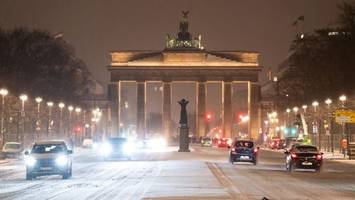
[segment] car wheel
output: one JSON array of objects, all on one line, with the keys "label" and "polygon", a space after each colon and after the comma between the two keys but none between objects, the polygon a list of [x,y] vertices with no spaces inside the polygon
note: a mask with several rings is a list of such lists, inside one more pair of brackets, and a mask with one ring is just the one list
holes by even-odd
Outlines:
[{"label": "car wheel", "polygon": [[253,165],[256,165],[257,164],[256,159],[254,162],[253,160]]},{"label": "car wheel", "polygon": [[321,167],[319,167],[315,169],[315,172],[320,173],[321,171]]},{"label": "car wheel", "polygon": [[32,174],[30,173],[26,173],[26,180],[32,180],[33,178]]},{"label": "car wheel", "polygon": [[62,175],[62,179],[68,179],[70,177],[69,173],[65,173]]}]

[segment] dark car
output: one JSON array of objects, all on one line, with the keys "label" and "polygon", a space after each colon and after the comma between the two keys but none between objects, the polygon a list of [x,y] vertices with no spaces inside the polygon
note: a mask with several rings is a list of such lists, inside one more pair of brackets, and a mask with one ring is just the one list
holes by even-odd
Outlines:
[{"label": "dark car", "polygon": [[62,175],[63,179],[66,179],[72,176],[72,162],[70,154],[72,154],[72,150],[68,150],[66,143],[63,141],[44,141],[40,142],[35,142],[30,152],[26,151],[25,153],[26,173],[26,179],[29,180],[38,176],[51,175]]},{"label": "dark car", "polygon": [[252,162],[255,166],[257,162],[257,158],[259,147],[254,147],[254,142],[250,140],[236,140],[232,145],[229,156],[229,160],[232,164],[235,162]]},{"label": "dark car", "polygon": [[311,145],[293,144],[290,150],[285,150],[286,160],[286,170],[290,172],[294,170],[295,169],[313,169],[318,172],[320,172],[322,166],[323,160],[323,154],[318,151],[317,147]]},{"label": "dark car", "polygon": [[217,145],[219,147],[229,147],[227,148],[231,147],[232,140],[229,138],[222,138],[218,140]]},{"label": "dark car", "polygon": [[127,138],[109,138],[108,140],[103,143],[102,143],[100,151],[101,155],[106,159],[113,158],[124,158],[131,159],[131,155],[135,147],[134,146]]}]

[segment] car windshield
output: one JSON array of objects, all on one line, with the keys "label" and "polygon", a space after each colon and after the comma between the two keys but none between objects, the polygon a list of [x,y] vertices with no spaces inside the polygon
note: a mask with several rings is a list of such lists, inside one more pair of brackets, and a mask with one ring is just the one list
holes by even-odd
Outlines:
[{"label": "car windshield", "polygon": [[253,142],[249,141],[238,141],[235,143],[235,147],[238,147],[251,148],[253,147]]},{"label": "car windshield", "polygon": [[317,152],[317,148],[312,146],[296,146],[295,149],[301,152]]},{"label": "car windshield", "polygon": [[37,144],[39,145],[34,145],[31,152],[34,153],[40,154],[49,153],[58,153],[66,151],[64,145],[60,144]]},{"label": "car windshield", "polygon": [[21,145],[19,144],[6,144],[5,147],[5,149],[20,149],[21,147]]},{"label": "car windshield", "polygon": [[125,142],[126,144],[127,139],[123,138],[111,138],[113,139],[109,139],[108,141],[111,145],[116,146],[120,146],[124,144]]},{"label": "car windshield", "polygon": [[211,141],[211,139],[209,138],[203,138],[203,141]]}]

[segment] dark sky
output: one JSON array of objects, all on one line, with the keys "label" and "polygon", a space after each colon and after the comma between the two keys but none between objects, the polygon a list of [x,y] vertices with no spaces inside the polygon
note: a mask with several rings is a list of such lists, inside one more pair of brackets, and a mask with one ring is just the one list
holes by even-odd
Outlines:
[{"label": "dark sky", "polygon": [[195,34],[202,33],[205,48],[212,50],[242,50],[259,51],[261,55],[261,64],[266,67],[275,67],[287,56],[289,45],[297,29],[291,25],[299,15],[305,15],[305,29],[309,30],[335,23],[337,12],[336,4],[341,0],[221,0],[124,0],[55,0],[0,0],[0,26],[4,28],[12,28],[20,26],[24,26],[48,30],[54,33],[64,33],[64,39],[73,44],[77,51],[77,55],[85,61],[96,78],[104,82],[108,82],[108,74],[104,68],[109,63],[108,52],[112,50],[160,50],[164,48],[165,34],[170,33],[176,33],[182,10],[190,10],[190,32]]}]

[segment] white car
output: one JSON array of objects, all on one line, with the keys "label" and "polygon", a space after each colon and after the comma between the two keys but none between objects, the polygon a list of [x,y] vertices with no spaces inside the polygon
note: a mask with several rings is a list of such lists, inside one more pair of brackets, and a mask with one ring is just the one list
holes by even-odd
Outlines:
[{"label": "white car", "polygon": [[87,138],[83,140],[83,147],[86,148],[92,148],[93,146],[93,140],[91,138]]},{"label": "white car", "polygon": [[4,154],[5,158],[20,158],[21,155],[23,150],[21,143],[15,142],[6,142],[4,146],[3,145],[2,153]]}]

